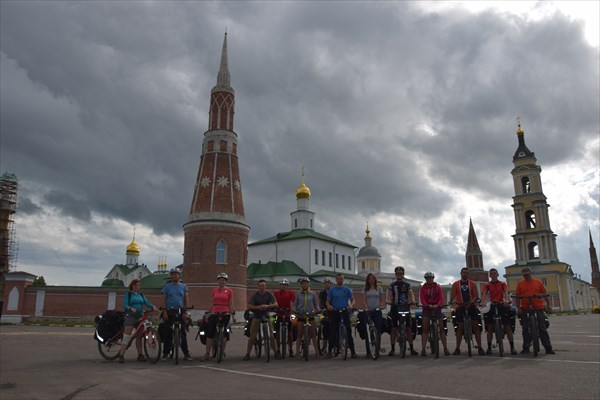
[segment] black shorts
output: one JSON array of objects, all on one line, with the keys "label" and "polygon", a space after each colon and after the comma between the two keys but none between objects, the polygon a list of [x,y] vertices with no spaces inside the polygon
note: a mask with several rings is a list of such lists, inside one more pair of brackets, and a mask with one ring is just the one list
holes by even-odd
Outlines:
[{"label": "black shorts", "polygon": [[[215,332],[216,334],[217,319],[217,315],[210,315],[208,319],[207,326],[205,331],[206,335],[206,337],[211,339],[214,338]],[[223,315],[223,326],[227,326],[229,322],[230,318],[230,315]]]},{"label": "black shorts", "polygon": [[[501,305],[499,308],[499,313],[501,317],[501,321],[504,326],[508,326],[511,324],[510,307]],[[484,321],[486,325],[493,325],[494,321],[495,308],[499,306],[491,304],[489,313],[484,314]]]},{"label": "black shorts", "polygon": [[397,305],[392,305],[390,311],[391,318],[392,322],[392,327],[396,327],[398,322],[399,316],[399,312],[406,313],[405,316],[405,324],[407,328],[411,328],[411,320],[412,318],[409,307],[400,307]]},{"label": "black shorts", "polygon": [[276,319],[276,321],[274,325],[274,331],[277,332],[279,331],[280,327],[280,322],[281,324],[285,323],[286,320],[287,322],[288,333],[289,332],[291,332],[291,316],[277,316]]},{"label": "black shorts", "polygon": [[[473,305],[468,307],[468,312],[470,317],[472,321],[476,321],[480,320],[480,314],[477,308]],[[461,306],[456,309],[455,314],[455,322],[461,323],[464,322],[465,309],[466,308]]]}]

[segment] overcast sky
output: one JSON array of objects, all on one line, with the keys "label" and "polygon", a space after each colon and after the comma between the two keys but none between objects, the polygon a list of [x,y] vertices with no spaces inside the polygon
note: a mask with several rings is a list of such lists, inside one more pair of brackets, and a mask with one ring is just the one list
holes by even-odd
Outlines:
[{"label": "overcast sky", "polygon": [[288,230],[302,167],[311,192],[310,207],[316,214],[316,230],[361,247],[367,220],[385,272],[404,264],[408,277],[421,279],[423,271],[433,270],[442,284],[457,279],[464,264],[469,218],[473,221],[486,269],[514,264],[512,157],[517,147],[516,117],[520,115],[527,145],[537,157],[550,210],[551,228],[557,235],[558,257],[590,282],[589,227],[599,248],[599,137],[600,133],[598,20],[598,2],[538,3],[508,2],[489,9],[489,3],[443,4],[400,2],[4,2],[0,2],[0,172],[14,172],[19,178],[18,210],[15,227],[19,242],[17,269],[44,276],[48,284],[99,285],[115,263],[122,263],[135,226],[142,261],[155,271],[158,258],[165,255],[171,267],[182,262],[183,230],[189,211],[206,128],[211,87],[215,85],[224,33],[227,28],[231,84],[236,92],[236,129],[245,209],[251,242]]}]

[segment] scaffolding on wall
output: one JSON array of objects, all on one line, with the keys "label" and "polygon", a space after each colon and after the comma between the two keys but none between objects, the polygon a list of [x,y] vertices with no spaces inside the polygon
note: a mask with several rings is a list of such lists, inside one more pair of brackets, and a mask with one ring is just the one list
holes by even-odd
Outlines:
[{"label": "scaffolding on wall", "polygon": [[16,269],[18,249],[14,225],[14,214],[16,213],[17,197],[18,181],[16,175],[11,173],[5,172],[0,177],[0,302],[3,296],[5,274],[12,270]]}]

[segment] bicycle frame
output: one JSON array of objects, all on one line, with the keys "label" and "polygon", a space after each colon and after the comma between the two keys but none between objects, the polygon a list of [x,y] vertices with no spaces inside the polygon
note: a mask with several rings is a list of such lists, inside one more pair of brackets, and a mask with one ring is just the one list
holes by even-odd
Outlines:
[{"label": "bicycle frame", "polygon": [[[144,312],[144,314],[136,323],[126,347],[127,350],[138,337],[143,338],[143,346],[145,354],[149,362],[153,364],[159,360],[162,345],[157,331],[153,327],[149,317],[150,312]],[[99,336],[96,329],[95,333],[96,337],[103,339],[103,341],[98,340],[98,349],[102,357],[110,361],[114,360],[118,358],[125,329],[121,329],[116,335],[108,339],[104,339]]]},{"label": "bicycle frame", "polygon": [[523,312],[523,315],[521,319],[522,329],[527,329],[533,346],[534,357],[538,357],[537,356],[540,350],[540,346],[539,325],[541,322],[538,317],[538,313],[536,311],[533,307],[533,298],[543,298],[550,297],[546,294],[539,294],[535,295],[528,296],[518,295],[513,295],[510,297],[519,299],[528,298],[528,308],[526,309],[521,308]]}]

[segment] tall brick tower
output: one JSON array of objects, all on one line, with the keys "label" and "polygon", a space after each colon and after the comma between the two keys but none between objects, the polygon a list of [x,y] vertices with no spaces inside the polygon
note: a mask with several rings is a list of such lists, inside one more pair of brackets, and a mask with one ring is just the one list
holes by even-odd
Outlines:
[{"label": "tall brick tower", "polygon": [[596,250],[593,242],[590,228],[589,235],[590,247],[589,249],[591,266],[592,270],[592,286],[600,290],[600,272],[598,260]]},{"label": "tall brick tower", "polygon": [[471,219],[470,219],[468,236],[467,247],[465,255],[466,261],[466,266],[469,270],[469,279],[479,283],[482,282],[488,282],[488,272],[484,270],[483,265],[482,251],[479,246],[478,242]]},{"label": "tall brick tower", "polygon": [[210,290],[217,285],[217,273],[226,272],[229,276],[228,284],[234,291],[236,309],[243,309],[246,304],[247,260],[247,247],[249,228],[245,221],[237,153],[237,135],[234,131],[234,115],[235,93],[230,84],[230,75],[228,67],[227,34],[225,33],[220,66],[216,85],[211,89],[208,129],[204,134],[201,157],[188,221],[184,225],[184,242],[183,279],[190,289],[190,302],[197,309],[206,309],[210,298]]}]

